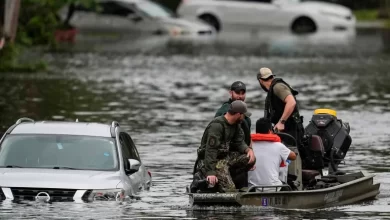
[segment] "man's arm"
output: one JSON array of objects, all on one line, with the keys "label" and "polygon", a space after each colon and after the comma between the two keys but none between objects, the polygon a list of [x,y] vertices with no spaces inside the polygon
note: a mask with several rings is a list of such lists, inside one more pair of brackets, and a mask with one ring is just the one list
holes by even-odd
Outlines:
[{"label": "man's arm", "polygon": [[296,103],[295,99],[292,94],[289,88],[289,87],[282,83],[277,83],[274,87],[274,94],[280,99],[284,102],[286,103],[285,106],[284,111],[280,119],[278,120],[287,120],[291,115],[294,110]]},{"label": "man's arm", "polygon": [[231,141],[231,145],[237,148],[238,151],[242,153],[246,153],[247,149],[248,148],[249,148],[245,142],[244,132],[243,131],[241,127],[242,126],[238,126],[238,128]]},{"label": "man's arm", "polygon": [[294,110],[295,106],[296,106],[296,102],[293,96],[294,95],[289,95],[283,100],[286,104],[284,110],[284,111],[280,120],[287,120],[291,115]]},{"label": "man's arm", "polygon": [[244,133],[241,127],[239,126],[238,125],[238,129],[231,142],[232,145],[237,147],[238,151],[242,153],[247,153],[248,157],[250,157],[249,163],[253,163],[256,161],[252,148],[248,147],[244,139]]},{"label": "man's arm", "polygon": [[222,125],[218,123],[212,123],[208,131],[208,136],[205,151],[205,158],[204,162],[206,171],[206,176],[215,176],[216,174],[216,166],[217,162],[218,150],[221,144],[221,140],[223,129]]},{"label": "man's arm", "polygon": [[283,161],[286,161],[287,159],[292,160],[296,160],[296,154],[288,148],[283,144],[279,145],[281,146],[280,155]]},{"label": "man's arm", "polygon": [[290,160],[296,160],[296,156],[295,152],[294,152],[290,150],[290,152],[288,158]]}]

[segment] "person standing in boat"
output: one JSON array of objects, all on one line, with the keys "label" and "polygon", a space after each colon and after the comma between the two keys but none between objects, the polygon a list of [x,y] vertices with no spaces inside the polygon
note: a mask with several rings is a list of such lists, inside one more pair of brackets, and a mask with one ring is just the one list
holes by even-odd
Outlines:
[{"label": "person standing in boat", "polygon": [[[229,92],[230,96],[229,100],[223,103],[221,107],[216,111],[215,117],[221,116],[226,114],[228,112],[230,104],[234,101],[236,100],[240,100],[245,102],[246,94],[246,86],[243,82],[239,81],[236,81],[231,84]],[[244,139],[246,144],[251,147],[252,146],[251,139],[251,118],[244,114],[244,119],[240,124],[241,127],[244,133]],[[243,172],[237,173],[233,171],[235,170],[231,170],[231,175],[234,182],[236,186],[236,188],[240,188],[247,187],[248,181],[248,179],[247,172]]]},{"label": "person standing in boat", "polygon": [[231,103],[226,114],[216,117],[208,124],[202,137],[201,144],[197,152],[198,156],[194,169],[194,177],[191,187],[191,192],[195,192],[199,189],[197,184],[202,180],[206,179],[212,189],[219,192],[229,192],[236,191],[236,187],[230,175],[229,170],[234,170],[242,172],[246,172],[252,168],[255,162],[255,158],[252,149],[248,147],[244,140],[244,134],[240,124],[244,119],[244,115],[250,116],[252,114],[247,111],[246,103],[240,100],[236,100]]},{"label": "person standing in boat", "polygon": [[294,137],[297,143],[299,149],[301,149],[302,139],[304,134],[303,117],[300,115],[296,99],[296,95],[299,93],[295,90],[281,78],[275,78],[275,76],[269,68],[263,67],[259,71],[257,78],[263,90],[267,92],[267,95],[265,103],[265,112],[264,117],[268,119],[275,125],[274,127],[274,131],[288,133]]},{"label": "person standing in boat", "polygon": [[283,184],[279,177],[280,167],[285,165],[287,159],[292,160],[296,160],[296,154],[285,146],[281,141],[280,137],[272,132],[272,125],[269,119],[265,118],[260,118],[256,123],[256,133],[251,135],[251,138],[253,142],[253,149],[256,159],[256,164],[255,162],[256,169],[254,170],[248,171],[249,187],[253,186],[268,185],[281,185]]}]

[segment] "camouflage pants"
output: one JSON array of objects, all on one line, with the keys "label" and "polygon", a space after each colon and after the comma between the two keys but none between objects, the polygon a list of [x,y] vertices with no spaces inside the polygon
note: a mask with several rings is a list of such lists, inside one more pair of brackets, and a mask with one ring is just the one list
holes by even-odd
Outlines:
[{"label": "camouflage pants", "polygon": [[[248,164],[249,160],[246,154],[242,154],[238,152],[230,152],[227,157],[218,161],[216,165],[216,176],[218,179],[218,183],[215,188],[220,192],[230,192],[237,191],[230,172],[236,173],[247,172],[254,164]],[[206,178],[203,160],[200,160],[197,167],[198,173],[200,172],[201,176]]]}]

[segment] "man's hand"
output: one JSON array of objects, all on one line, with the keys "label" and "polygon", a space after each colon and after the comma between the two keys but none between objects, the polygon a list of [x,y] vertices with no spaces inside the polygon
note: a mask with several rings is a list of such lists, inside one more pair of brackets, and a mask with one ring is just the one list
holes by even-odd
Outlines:
[{"label": "man's hand", "polygon": [[210,185],[215,186],[218,182],[218,180],[216,176],[207,176],[207,180]]},{"label": "man's hand", "polygon": [[248,158],[249,156],[249,160],[248,164],[254,163],[255,160],[255,156],[253,150],[250,148],[248,148],[247,155]]},{"label": "man's hand", "polygon": [[274,128],[275,132],[280,132],[284,131],[285,127],[285,125],[280,122],[278,122],[275,126]]},{"label": "man's hand", "polygon": [[251,167],[249,171],[252,171],[256,169],[256,166],[254,164],[252,168]]}]

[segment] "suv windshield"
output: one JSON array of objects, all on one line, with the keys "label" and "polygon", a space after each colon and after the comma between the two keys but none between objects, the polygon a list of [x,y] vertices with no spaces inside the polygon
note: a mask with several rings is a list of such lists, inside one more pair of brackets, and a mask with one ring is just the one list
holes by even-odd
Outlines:
[{"label": "suv windshield", "polygon": [[174,16],[172,12],[162,6],[161,6],[156,3],[155,3],[148,1],[140,1],[140,2],[136,4],[138,9],[140,10],[146,14],[152,17],[172,17]]},{"label": "suv windshield", "polygon": [[0,167],[42,168],[65,169],[94,170],[117,170],[118,165],[117,158],[116,145],[114,139],[102,137],[63,135],[8,135],[4,140],[0,147]]}]

